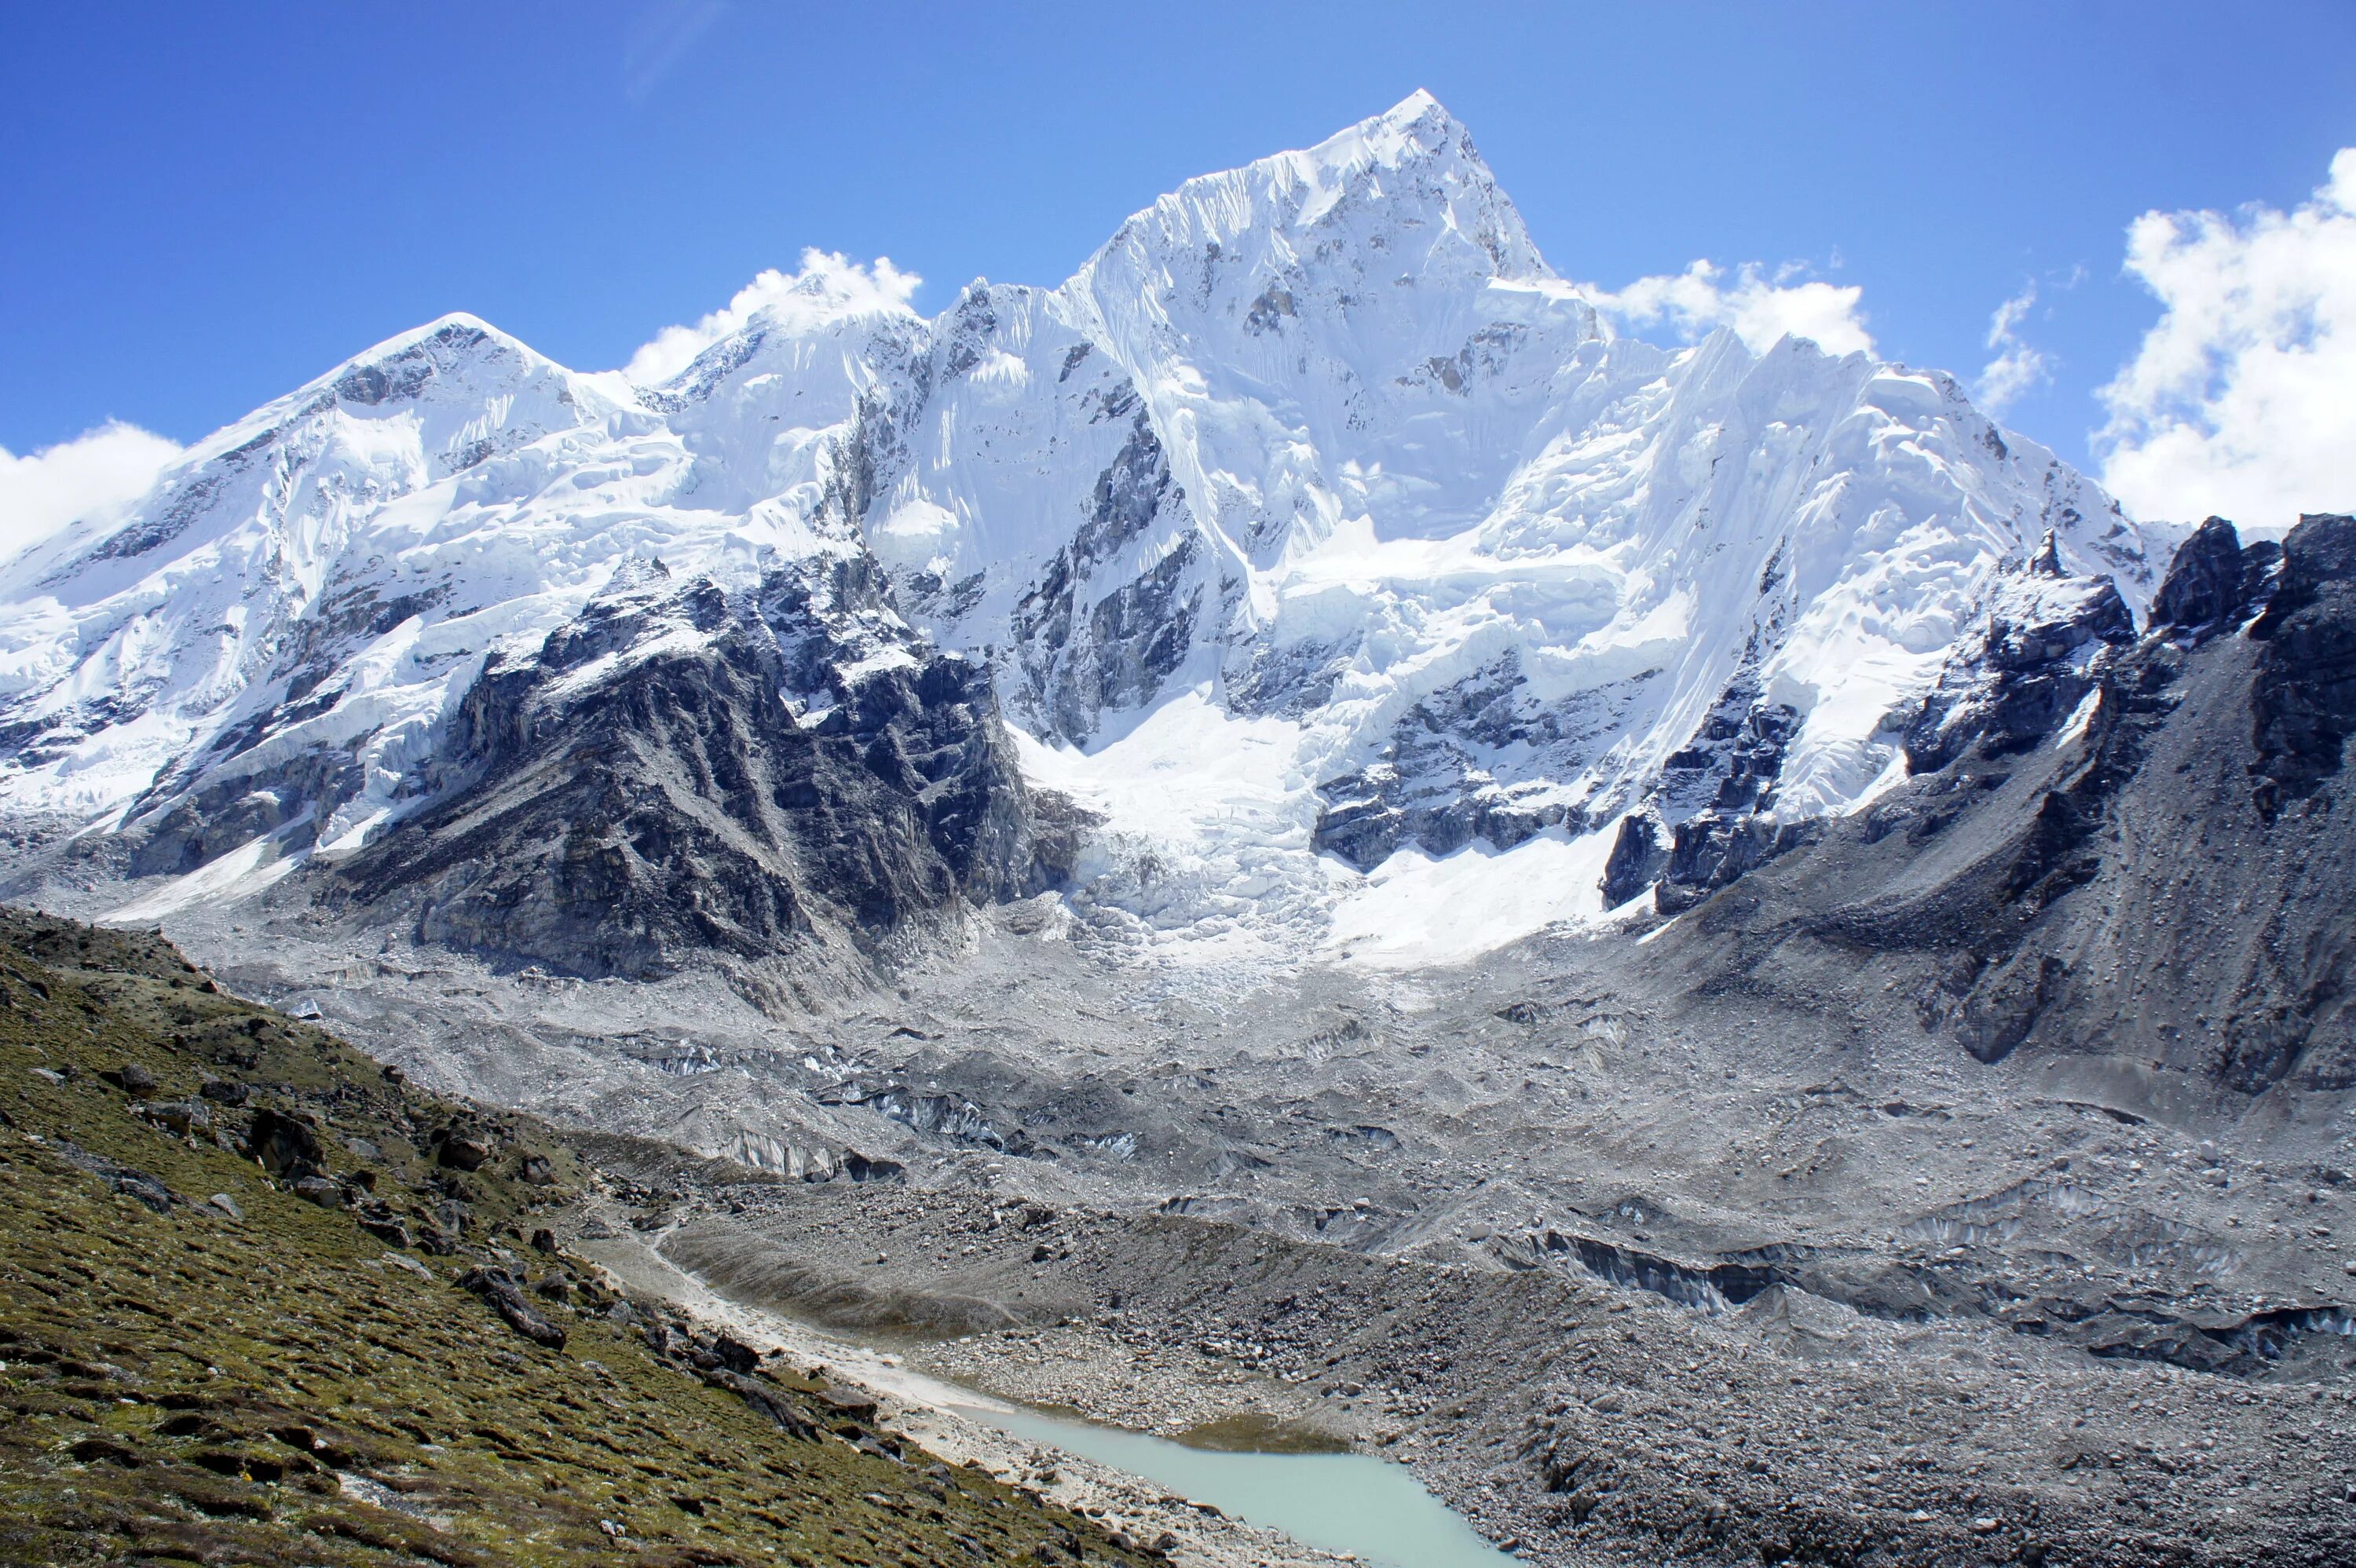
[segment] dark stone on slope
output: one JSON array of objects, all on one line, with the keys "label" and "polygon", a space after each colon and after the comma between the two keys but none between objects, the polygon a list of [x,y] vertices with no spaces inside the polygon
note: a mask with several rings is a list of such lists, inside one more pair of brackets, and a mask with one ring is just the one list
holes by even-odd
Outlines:
[{"label": "dark stone on slope", "polygon": [[155,1093],[158,1088],[158,1082],[151,1071],[136,1063],[131,1063],[116,1068],[101,1070],[98,1077],[135,1098],[143,1098]]},{"label": "dark stone on slope", "polygon": [[443,1168],[463,1171],[478,1171],[489,1159],[492,1152],[488,1145],[477,1139],[459,1135],[450,1135],[441,1139],[435,1150],[436,1163]]},{"label": "dark stone on slope", "polygon": [[200,1085],[199,1093],[203,1098],[229,1107],[243,1106],[248,1101],[252,1093],[249,1086],[243,1083],[207,1076]]},{"label": "dark stone on slope", "polygon": [[325,1158],[315,1127],[292,1115],[266,1106],[254,1111],[247,1136],[247,1152],[275,1178],[318,1173]]},{"label": "dark stone on slope", "polygon": [[396,1218],[365,1217],[359,1221],[359,1229],[370,1236],[391,1246],[405,1249],[412,1244],[412,1239],[407,1226]]},{"label": "dark stone on slope", "polygon": [[760,1353],[750,1346],[730,1335],[721,1334],[712,1342],[712,1349],[721,1367],[741,1374],[752,1373],[760,1366]]},{"label": "dark stone on slope", "polygon": [[819,1430],[806,1413],[784,1396],[782,1391],[723,1365],[701,1372],[701,1378],[710,1386],[734,1393],[748,1406],[774,1422],[779,1428],[792,1436],[808,1439],[819,1437]]},{"label": "dark stone on slope", "polygon": [[133,1106],[134,1111],[144,1119],[177,1136],[185,1137],[209,1132],[212,1125],[212,1114],[202,1099],[191,1098],[144,1104]]},{"label": "dark stone on slope", "polygon": [[113,1192],[132,1198],[156,1213],[167,1213],[179,1200],[162,1180],[153,1175],[91,1152],[70,1141],[59,1140],[54,1147],[63,1158],[102,1180]]},{"label": "dark stone on slope", "polygon": [[460,1287],[481,1296],[509,1327],[535,1343],[552,1349],[562,1349],[567,1339],[566,1331],[542,1316],[527,1299],[517,1281],[504,1269],[478,1267],[468,1270],[457,1282]]}]

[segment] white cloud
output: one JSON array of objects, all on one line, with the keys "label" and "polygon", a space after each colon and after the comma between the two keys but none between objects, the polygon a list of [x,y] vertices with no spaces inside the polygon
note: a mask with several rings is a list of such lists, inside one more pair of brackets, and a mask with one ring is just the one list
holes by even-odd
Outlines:
[{"label": "white cloud", "polygon": [[705,347],[744,326],[755,315],[767,311],[783,315],[790,325],[806,326],[832,316],[910,311],[913,295],[922,281],[917,274],[894,268],[888,258],[878,257],[871,266],[812,248],[802,252],[800,270],[790,275],[775,269],[765,271],[734,295],[724,309],[707,315],[691,326],[671,325],[637,350],[621,373],[639,385],[656,385],[681,372]]},{"label": "white cloud", "polygon": [[2221,514],[2245,527],[2278,532],[2304,511],[2356,511],[2356,147],[2335,155],[2327,183],[2289,213],[2254,206],[2235,216],[2211,211],[2145,214],[2128,227],[2126,266],[2160,301],[2165,310],[2134,357],[2099,394],[2111,418],[2096,438],[2104,484],[2136,516],[2178,521]]},{"label": "white cloud", "polygon": [[1998,352],[1983,368],[1974,395],[1986,413],[1997,418],[2021,396],[2051,379],[2048,357],[2021,338],[2017,328],[2037,301],[2037,288],[2033,280],[2019,293],[2004,301],[1992,315],[1985,346]]},{"label": "white cloud", "polygon": [[111,421],[80,436],[20,457],[0,447],[0,560],[9,560],[79,519],[102,528],[119,521],[131,506],[151,488],[162,468],[183,450],[167,438],[121,421]]},{"label": "white cloud", "polygon": [[1758,262],[1745,262],[1731,272],[1704,259],[1693,262],[1683,273],[1645,276],[1615,292],[1583,283],[1580,291],[1617,325],[1634,328],[1667,324],[1689,341],[1719,327],[1730,327],[1754,353],[1763,351],[1787,334],[1812,339],[1829,353],[1870,352],[1874,347],[1859,306],[1862,290],[1857,285],[1838,286],[1818,280],[1792,283],[1797,269],[1787,266],[1770,275]]}]

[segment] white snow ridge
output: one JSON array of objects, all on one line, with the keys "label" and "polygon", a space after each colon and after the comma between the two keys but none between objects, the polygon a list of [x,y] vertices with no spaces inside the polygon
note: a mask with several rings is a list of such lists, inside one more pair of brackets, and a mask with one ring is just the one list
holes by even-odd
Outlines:
[{"label": "white snow ridge", "polygon": [[1617,336],[1540,255],[1462,126],[1421,92],[1314,147],[1192,181],[1136,214],[1060,288],[973,283],[930,320],[908,307],[911,279],[812,254],[798,277],[770,276],[635,368],[693,358],[657,385],[565,369],[474,318],[455,315],[381,345],[187,451],[117,524],[70,528],[9,565],[0,584],[0,806],[117,828],[149,821],[196,789],[219,802],[251,785],[250,830],[206,842],[204,874],[146,892],[126,918],[237,895],[305,855],[348,853],[455,784],[435,769],[463,699],[491,657],[523,657],[635,562],[745,590],[782,565],[875,572],[885,607],[839,629],[864,668],[928,644],[987,662],[1030,774],[1102,815],[1065,903],[1090,928],[1178,963],[1446,963],[1556,922],[1602,923],[1604,859],[1631,811],[1664,827],[1731,802],[1770,824],[1842,811],[1901,772],[1899,733],[1999,594],[2052,539],[2052,571],[2110,580],[2140,619],[2161,545],[2053,454],[1984,418],[1953,379],[1787,337],[1755,354],[1730,329],[1675,350]]}]

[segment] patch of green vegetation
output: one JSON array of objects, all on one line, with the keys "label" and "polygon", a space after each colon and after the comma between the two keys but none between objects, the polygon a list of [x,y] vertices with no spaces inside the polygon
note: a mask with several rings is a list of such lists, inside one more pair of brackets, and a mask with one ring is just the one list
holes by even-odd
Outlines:
[{"label": "patch of green vegetation", "polygon": [[594,1270],[528,1239],[584,1178],[576,1156],[546,1127],[423,1094],[318,1029],[225,995],[161,940],[0,911],[0,1560],[28,1563],[198,1562],[295,1565],[557,1563],[890,1565],[1149,1561],[1091,1521],[969,1469],[953,1471],[865,1426],[856,1403],[613,1292]]}]

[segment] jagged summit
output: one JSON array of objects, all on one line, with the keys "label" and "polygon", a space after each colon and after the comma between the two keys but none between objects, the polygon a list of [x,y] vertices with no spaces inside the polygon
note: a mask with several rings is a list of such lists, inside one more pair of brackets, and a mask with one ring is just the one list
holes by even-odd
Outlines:
[{"label": "jagged summit", "polygon": [[1283,153],[1230,170],[1194,178],[1130,219],[1073,282],[1085,292],[1092,274],[1125,256],[1133,267],[1151,255],[1174,266],[1180,254],[1212,245],[1244,265],[1350,261],[1370,269],[1389,265],[1408,277],[1461,244],[1474,253],[1462,262],[1505,278],[1551,278],[1523,222],[1473,146],[1470,133],[1427,92],[1419,91],[1391,111],[1361,123],[1306,150]]}]

